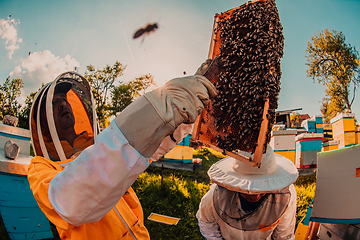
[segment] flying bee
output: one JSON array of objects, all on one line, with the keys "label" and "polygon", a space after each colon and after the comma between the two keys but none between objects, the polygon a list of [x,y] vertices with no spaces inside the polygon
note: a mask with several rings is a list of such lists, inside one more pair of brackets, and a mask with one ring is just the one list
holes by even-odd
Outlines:
[{"label": "flying bee", "polygon": [[143,35],[146,34],[146,35],[150,33],[156,31],[154,30],[158,28],[158,27],[157,23],[153,23],[155,24],[149,24],[146,26],[137,30],[134,35],[133,37],[134,39],[138,38]]}]

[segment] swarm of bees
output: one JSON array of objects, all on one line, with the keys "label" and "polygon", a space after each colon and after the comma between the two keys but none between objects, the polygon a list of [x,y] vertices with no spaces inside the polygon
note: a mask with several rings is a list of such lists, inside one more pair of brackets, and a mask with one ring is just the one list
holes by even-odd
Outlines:
[{"label": "swarm of bees", "polygon": [[274,122],[280,88],[280,79],[281,75],[280,64],[280,59],[283,55],[284,38],[278,12],[274,0],[262,0],[246,3],[230,13],[224,13],[217,16],[218,21],[213,33],[220,37],[221,44],[218,56],[224,66],[214,84],[218,91],[217,97],[211,101],[210,106],[205,112],[201,122],[212,121],[211,124],[207,123],[208,131],[200,127],[199,135],[210,135],[210,142],[220,148],[229,151],[240,150],[254,153],[258,143],[258,138],[263,117],[265,101],[269,99],[269,111],[265,116],[269,120],[264,147],[264,153],[270,140],[271,129]]}]

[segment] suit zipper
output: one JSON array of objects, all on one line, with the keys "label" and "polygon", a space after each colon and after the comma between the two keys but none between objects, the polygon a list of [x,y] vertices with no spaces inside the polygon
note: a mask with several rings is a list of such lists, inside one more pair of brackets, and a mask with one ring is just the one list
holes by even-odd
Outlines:
[{"label": "suit zipper", "polygon": [[136,240],[136,238],[131,230],[123,218],[115,206],[114,208],[118,215],[125,225],[132,236],[134,240],[135,239]]}]

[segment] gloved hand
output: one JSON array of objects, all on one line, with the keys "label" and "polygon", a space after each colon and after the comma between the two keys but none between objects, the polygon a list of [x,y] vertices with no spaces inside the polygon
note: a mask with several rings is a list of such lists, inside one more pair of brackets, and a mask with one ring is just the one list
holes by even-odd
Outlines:
[{"label": "gloved hand", "polygon": [[195,74],[196,75],[204,75],[205,73],[212,61],[211,59],[207,59],[197,70]]},{"label": "gloved hand", "polygon": [[[182,123],[194,123],[197,117],[209,103],[209,98],[216,96],[216,89],[210,81],[201,75],[195,75],[173,79],[164,84],[164,86],[147,93],[140,97],[126,108],[115,120],[116,124],[132,146],[145,157],[151,157],[165,137],[173,133],[178,126]],[[198,74],[204,69],[207,63],[207,60],[197,71]]]}]

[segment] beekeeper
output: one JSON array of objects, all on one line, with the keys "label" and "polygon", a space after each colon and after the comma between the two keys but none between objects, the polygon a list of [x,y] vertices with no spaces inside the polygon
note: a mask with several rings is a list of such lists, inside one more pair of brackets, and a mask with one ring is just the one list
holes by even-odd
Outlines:
[{"label": "beekeeper", "polygon": [[203,75],[210,61],[205,61],[195,75],[171,80],[160,87],[138,98],[110,123],[109,127],[98,134],[98,127],[91,89],[85,78],[74,72],[67,72],[60,75],[52,82],[45,85],[37,94],[32,105],[30,121],[32,142],[36,156],[32,159],[28,173],[30,187],[39,206],[51,223],[55,224],[60,239],[149,239],[149,234],[143,223],[143,213],[138,199],[131,186],[137,178],[149,165],[149,159],[156,160],[167,152],[185,137],[191,130],[191,124],[207,105],[210,97],[216,96],[216,89]]},{"label": "beekeeper", "polygon": [[[268,147],[266,152],[263,156],[261,162],[261,168],[254,167],[230,157],[225,158],[211,166],[208,172],[210,179],[213,183],[208,191],[202,199],[196,216],[197,218],[201,233],[206,239],[243,239],[247,240],[258,239],[295,239],[294,235],[296,219],[296,192],[293,183],[298,178],[298,172],[294,164],[288,159],[279,155],[274,153],[271,147]],[[244,152],[240,153],[251,158],[251,154]]]}]

